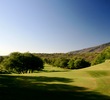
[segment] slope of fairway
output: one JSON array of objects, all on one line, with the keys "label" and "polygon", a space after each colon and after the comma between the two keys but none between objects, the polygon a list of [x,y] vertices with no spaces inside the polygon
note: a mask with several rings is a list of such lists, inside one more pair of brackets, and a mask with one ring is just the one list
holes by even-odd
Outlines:
[{"label": "slope of fairway", "polygon": [[110,100],[110,85],[109,87],[110,81],[110,64],[109,62],[105,62],[105,63],[94,66],[91,67],[78,70],[72,70],[64,69],[56,67],[53,67],[49,65],[45,65],[45,69],[43,71],[30,74],[4,74],[6,75],[1,74],[0,77],[0,100],[43,100],[47,99],[48,100],[71,100],[69,99],[78,100]]},{"label": "slope of fairway", "polygon": [[84,69],[81,71],[85,70],[84,71],[88,72],[91,76],[92,77],[96,80],[97,84],[96,92],[97,91],[98,91],[104,94],[109,95],[110,95],[110,61],[105,61],[107,62],[97,65],[93,66],[89,68]]},{"label": "slope of fairway", "polygon": [[86,68],[83,70],[110,70],[110,60],[106,60],[105,62],[100,64],[89,67],[90,68]]}]

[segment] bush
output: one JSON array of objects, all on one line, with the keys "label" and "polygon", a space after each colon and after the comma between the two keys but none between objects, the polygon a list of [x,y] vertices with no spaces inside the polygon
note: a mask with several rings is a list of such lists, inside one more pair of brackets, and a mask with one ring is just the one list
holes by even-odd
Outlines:
[{"label": "bush", "polygon": [[30,53],[25,53],[13,52],[15,53],[11,53],[9,57],[5,58],[3,61],[3,63],[2,63],[5,68],[5,69],[19,73],[23,73],[32,72],[35,70],[40,70],[44,68],[43,65],[43,61],[38,57]]}]

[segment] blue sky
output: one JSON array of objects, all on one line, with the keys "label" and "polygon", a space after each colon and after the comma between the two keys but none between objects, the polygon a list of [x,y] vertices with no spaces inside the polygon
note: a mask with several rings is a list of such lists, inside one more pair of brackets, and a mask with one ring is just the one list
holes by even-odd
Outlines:
[{"label": "blue sky", "polygon": [[30,51],[28,52],[43,53],[63,53],[71,51],[85,48],[98,45],[103,43],[110,42],[110,0],[0,0],[0,55],[6,55],[13,51],[25,52]]}]

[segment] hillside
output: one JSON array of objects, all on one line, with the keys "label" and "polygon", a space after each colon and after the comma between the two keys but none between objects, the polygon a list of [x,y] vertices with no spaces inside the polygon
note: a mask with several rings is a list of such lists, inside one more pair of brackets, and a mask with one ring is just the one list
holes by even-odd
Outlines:
[{"label": "hillside", "polygon": [[110,42],[96,46],[83,49],[74,51],[67,52],[71,54],[77,54],[90,53],[94,53],[92,52],[97,53],[99,53],[104,49],[109,46],[110,46]]}]

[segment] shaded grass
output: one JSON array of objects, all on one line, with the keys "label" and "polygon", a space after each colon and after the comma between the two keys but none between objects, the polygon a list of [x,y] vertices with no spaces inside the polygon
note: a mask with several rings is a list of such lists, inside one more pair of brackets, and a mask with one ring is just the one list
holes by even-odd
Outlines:
[{"label": "shaded grass", "polygon": [[[45,69],[42,72],[29,74],[6,74],[8,75],[1,74],[0,77],[0,100],[46,100],[70,100],[110,100],[110,85],[109,87],[110,81],[110,70],[107,70],[108,66],[108,64],[101,64],[103,65],[99,65],[92,67],[94,68],[87,68],[79,70],[72,70],[72,71],[64,69],[53,67],[46,65]],[[97,66],[102,68],[100,68],[98,69]],[[103,69],[104,66],[104,71]]]},{"label": "shaded grass", "polygon": [[[15,76],[1,75],[0,78],[0,99],[3,100],[38,100],[45,100],[43,99],[52,100],[70,100],[70,99],[77,100],[98,100],[110,100],[110,97],[108,96],[103,95],[97,92],[90,91],[86,91],[87,89],[87,88],[76,86],[75,86],[64,84],[65,82],[68,83],[72,81],[71,79],[66,78],[46,77],[41,77],[19,76]],[[51,83],[57,81],[55,82],[61,82],[62,84],[56,84]],[[50,84],[49,85],[47,80],[51,81],[49,82],[52,84]]]}]

